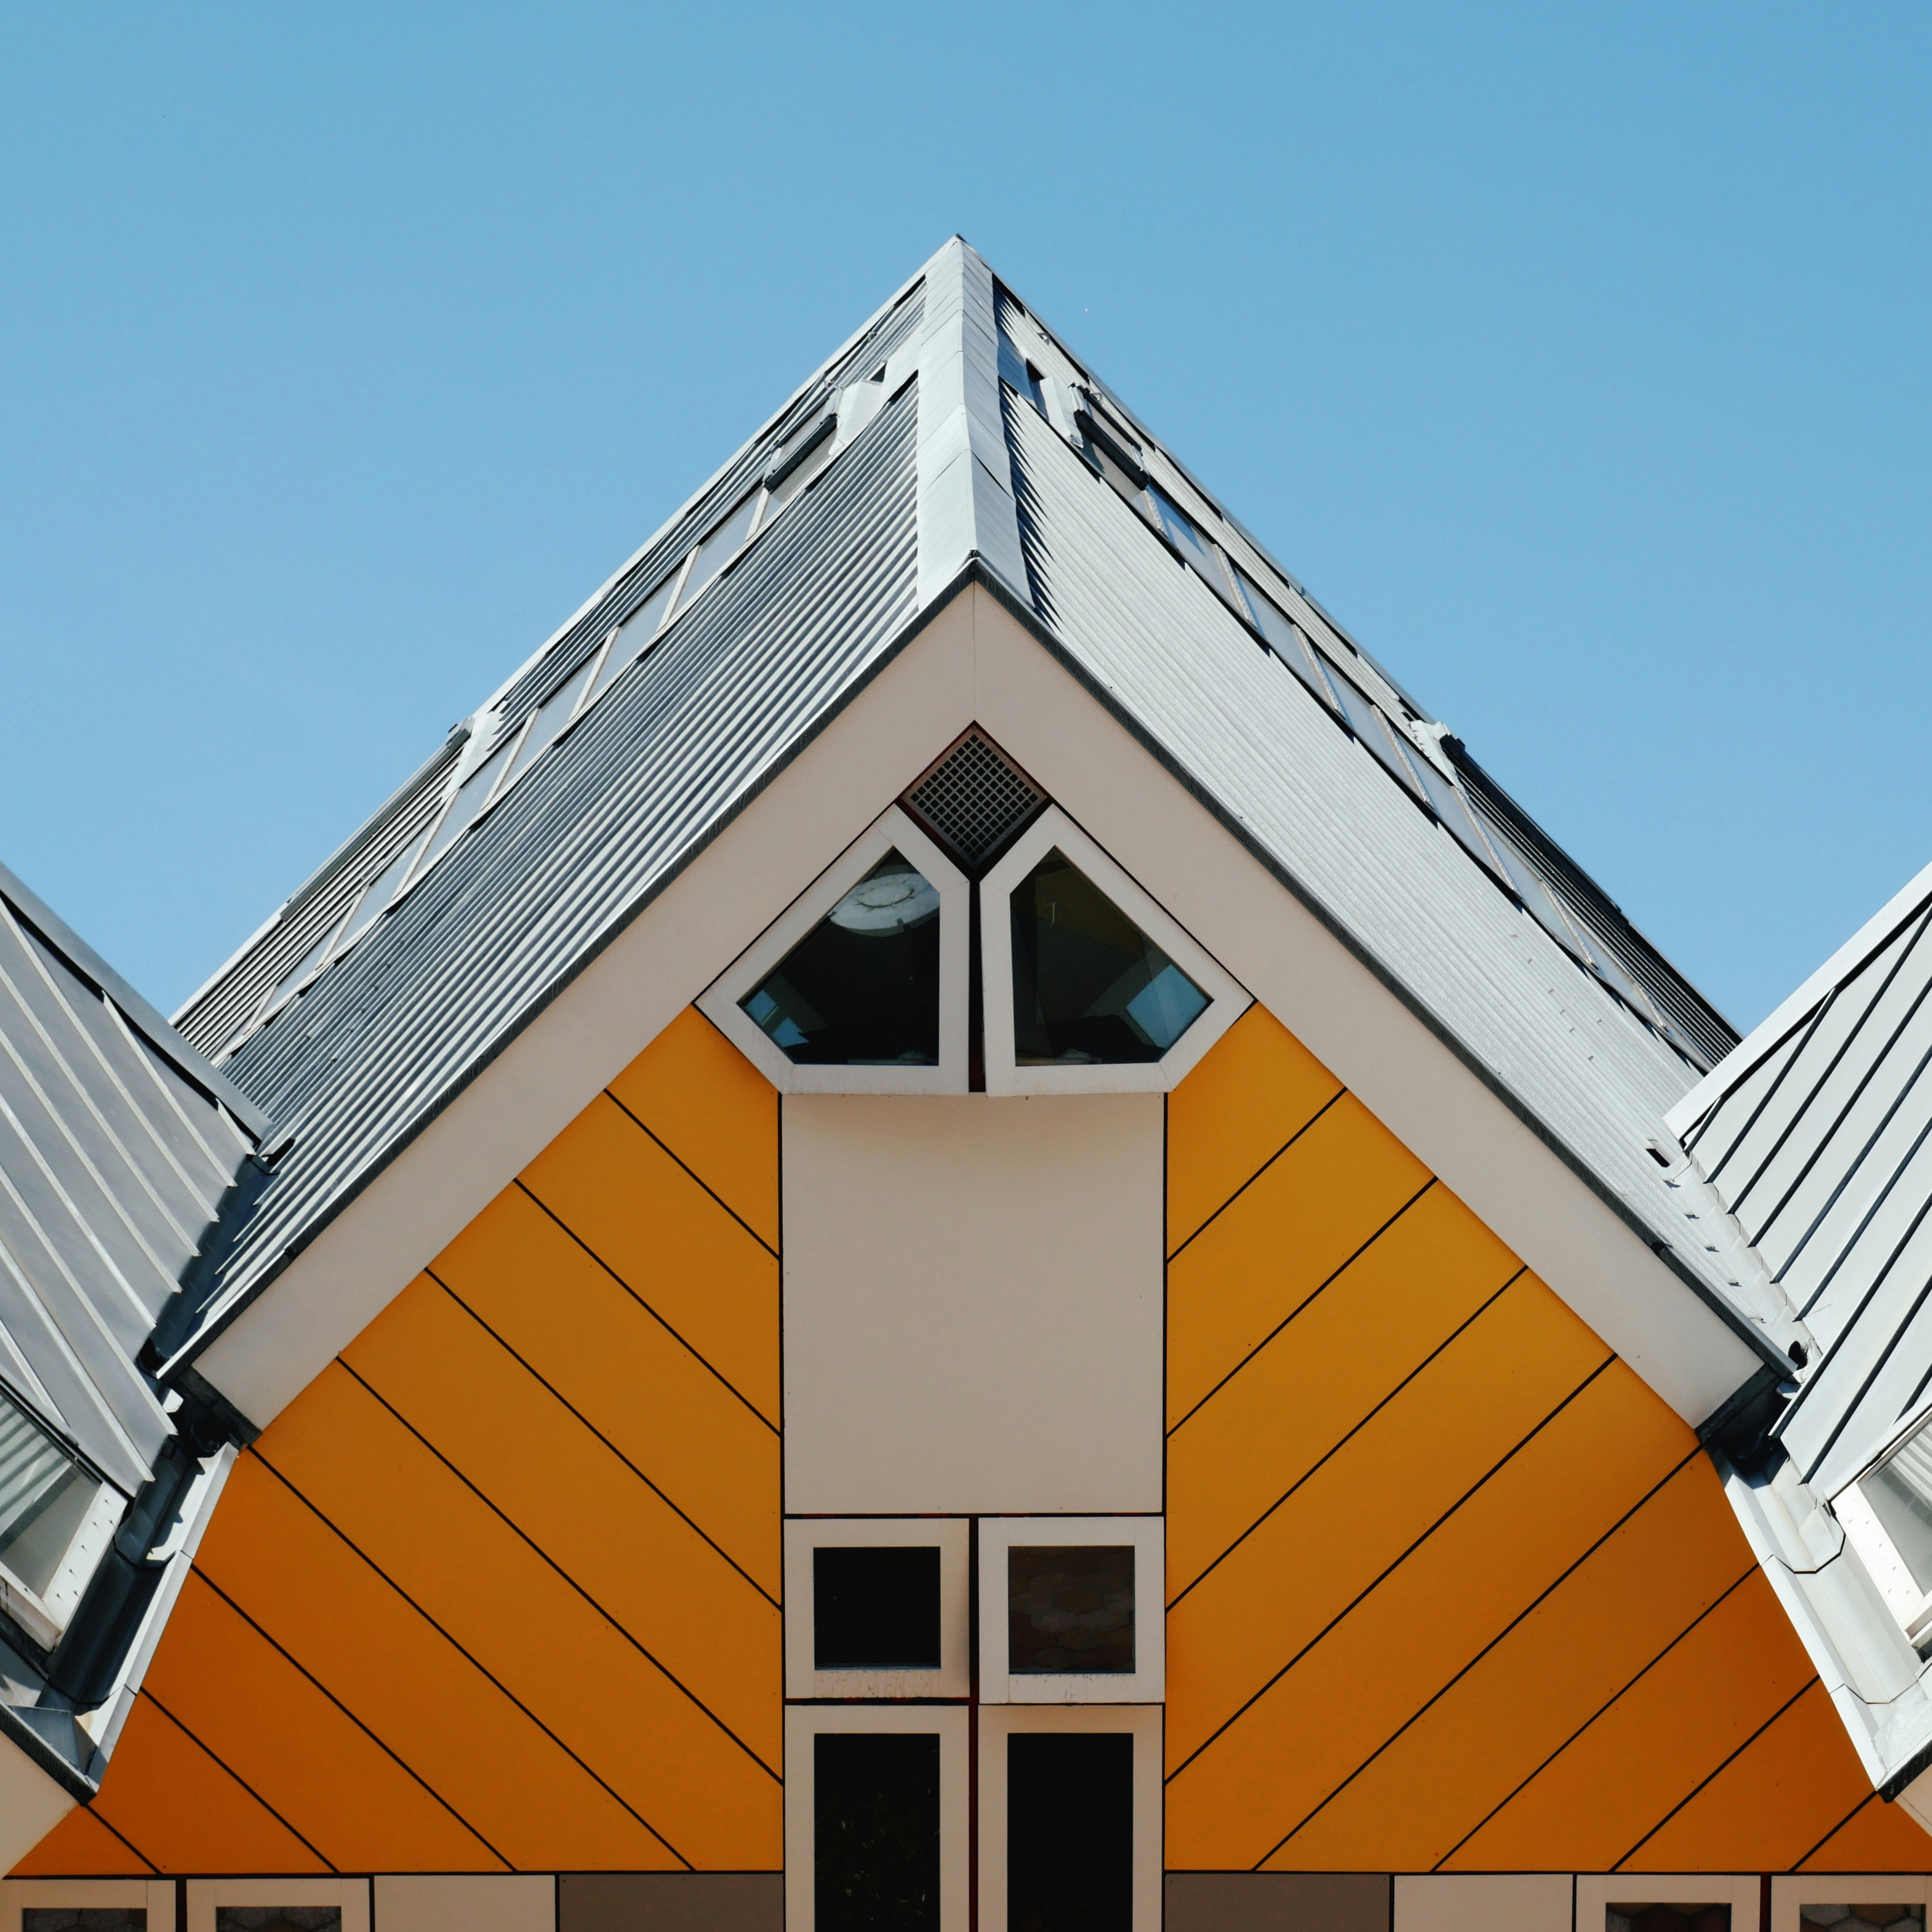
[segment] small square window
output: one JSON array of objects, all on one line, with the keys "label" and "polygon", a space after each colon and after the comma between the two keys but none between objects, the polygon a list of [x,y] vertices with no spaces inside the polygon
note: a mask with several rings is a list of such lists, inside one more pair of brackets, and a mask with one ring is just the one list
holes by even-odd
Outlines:
[{"label": "small square window", "polygon": [[1159,1516],[988,1517],[979,1522],[980,1696],[985,1704],[1156,1702],[1164,1695],[1163,1525]]},{"label": "small square window", "polygon": [[186,1932],[370,1932],[369,1888],[366,1880],[224,1880],[190,1881],[188,1887]]},{"label": "small square window", "polygon": [[970,1694],[970,1524],[963,1518],[842,1519],[793,1517],[784,1524],[785,1691],[788,1699],[964,1699]]},{"label": "small square window", "polygon": [[1135,1552],[1132,1546],[1016,1546],[1008,1550],[1008,1670],[1012,1674],[1130,1673],[1134,1670]]},{"label": "small square window", "polygon": [[1611,1901],[1606,1906],[1605,1932],[1731,1932],[1732,1907],[1727,1900],[1702,1904]]},{"label": "small square window", "polygon": [[938,1546],[820,1546],[814,1550],[813,1644],[814,1668],[818,1670],[938,1670],[941,1662],[941,1552]]},{"label": "small square window", "polygon": [[176,1888],[172,1881],[112,1880],[14,1880],[0,1884],[0,1932],[176,1932]]}]

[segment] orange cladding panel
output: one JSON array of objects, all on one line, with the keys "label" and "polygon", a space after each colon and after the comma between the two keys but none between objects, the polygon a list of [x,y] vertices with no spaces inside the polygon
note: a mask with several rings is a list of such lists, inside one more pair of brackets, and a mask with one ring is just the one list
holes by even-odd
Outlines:
[{"label": "orange cladding panel", "polygon": [[[1169,1426],[1186,1418],[1356,1255],[1426,1186],[1430,1176],[1351,1096],[1345,1096],[1320,1115],[1172,1260],[1169,1266]],[[1496,1277],[1498,1282],[1514,1270],[1513,1260]]]},{"label": "orange cladding panel", "polygon": [[342,1365],[327,1370],[257,1444],[258,1453],[622,1803],[685,1859],[712,1868],[741,1868],[778,1828],[778,1780],[576,1582],[550,1562]]},{"label": "orange cladding panel", "polygon": [[686,1008],[609,1088],[610,1094],[767,1245],[776,1250],[779,1243],[778,1094],[764,1078],[696,1008]]},{"label": "orange cladding panel", "polygon": [[705,1021],[687,1013],[598,1099],[520,1181],[512,1183],[236,1462],[93,1808],[56,1829],[23,1870],[200,1872],[772,1870],[782,1862],[780,1563],[776,1095]]},{"label": "orange cladding panel", "polygon": [[781,1594],[778,1433],[520,1190],[508,1190],[433,1264],[435,1275],[470,1312],[774,1600]]},{"label": "orange cladding panel", "polygon": [[776,1253],[754,1237],[614,1102],[604,1096],[592,1103],[526,1171],[522,1180],[531,1193],[693,1351],[775,1426],[779,1420],[778,1263]]},{"label": "orange cladding panel", "polygon": [[[440,1629],[252,1453],[236,1464],[196,1563],[242,1612],[440,1796],[486,1842],[518,1870],[677,1869],[682,1863]],[[118,1777],[118,1751],[103,1790],[112,1791]],[[268,1444],[306,1396],[262,1439]]]},{"label": "orange cladding panel", "polygon": [[[406,1291],[344,1353],[346,1364],[562,1573],[770,1767],[779,1765],[782,1680],[779,1609],[644,1478],[522,1365],[439,1284],[425,1276]],[[663,1588],[668,1575],[682,1580],[677,1591]]]},{"label": "orange cladding panel", "polygon": [[1179,1600],[1168,1617],[1167,1740],[1171,1763],[1182,1763],[1315,1640],[1609,1359],[1599,1342],[1534,1278],[1522,1276],[1389,1399]]},{"label": "orange cladding panel", "polygon": [[1922,1870],[1932,1863],[1932,1840],[1900,1805],[1886,1803],[1874,1792],[1867,1792],[1851,1814],[1798,1867],[1804,1872],[1865,1873]]},{"label": "orange cladding panel", "polygon": [[190,1574],[169,1622],[168,1641],[158,1654],[144,1687],[165,1709],[190,1717],[196,1738],[337,1870],[442,1869],[501,1872],[506,1864],[434,1794],[278,1652],[198,1574]]},{"label": "orange cladding panel", "polygon": [[1859,1808],[1856,1760],[1693,1435],[1519,1260],[1258,1009],[1232,1029],[1169,1100],[1168,1863],[1172,1869],[1399,1871],[1606,1870],[1627,1857],[1646,1870],[1772,1870],[1817,1852],[1840,1868],[1924,1866],[1926,1838]]},{"label": "orange cladding panel", "polygon": [[1258,1004],[1250,1006],[1172,1096],[1168,1111],[1173,1151],[1168,1165],[1167,1243],[1170,1252],[1180,1246],[1342,1091],[1339,1082],[1274,1016]]},{"label": "orange cladding panel", "polygon": [[19,1878],[42,1876],[151,1876],[154,1868],[100,1820],[92,1808],[81,1806],[70,1812],[8,1876]]},{"label": "orange cladding panel", "polygon": [[162,1874],[223,1871],[313,1875],[327,1873],[330,1866],[152,1699],[143,1694],[130,1711],[94,1806],[107,1825],[142,1851]]}]

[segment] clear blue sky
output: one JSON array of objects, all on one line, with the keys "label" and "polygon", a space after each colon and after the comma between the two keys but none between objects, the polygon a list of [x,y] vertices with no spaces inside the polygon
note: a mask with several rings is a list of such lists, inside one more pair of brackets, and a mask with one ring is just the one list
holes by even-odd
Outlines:
[{"label": "clear blue sky", "polygon": [[1736,1022],[1753,1022],[1932,854],[1927,601],[1932,14],[1922,5],[622,8],[482,4],[11,8],[0,20],[0,855],[164,1007],[176,1003],[891,289],[957,230],[1499,776]]}]

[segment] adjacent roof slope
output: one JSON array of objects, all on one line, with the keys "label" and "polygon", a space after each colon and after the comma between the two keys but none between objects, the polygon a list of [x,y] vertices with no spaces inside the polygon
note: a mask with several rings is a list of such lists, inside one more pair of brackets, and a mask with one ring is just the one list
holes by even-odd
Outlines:
[{"label": "adjacent roof slope", "polygon": [[977,572],[1346,941],[1742,1330],[1782,1346],[1786,1312],[1686,1234],[1682,1210],[1645,1147],[1661,1114],[1736,1036],[1598,891],[1208,496],[958,242],[951,242],[525,666],[185,1008],[178,1024],[290,1136],[274,1174],[162,1346],[191,1356],[826,722],[967,573]]},{"label": "adjacent roof slope", "polygon": [[1932,1402],[1932,867],[1918,875],[1681,1102],[1669,1118],[1700,1173],[1808,1328],[1811,1344],[1798,1391],[1772,1430],[1818,1494],[1832,1497],[1923,1418]]},{"label": "adjacent roof slope", "polygon": [[245,1159],[267,1124],[256,1106],[218,1072],[13,875],[0,868],[0,1379],[8,1392],[130,1496],[146,1482],[171,1427],[158,1390],[138,1361],[160,1310],[182,1286]]}]

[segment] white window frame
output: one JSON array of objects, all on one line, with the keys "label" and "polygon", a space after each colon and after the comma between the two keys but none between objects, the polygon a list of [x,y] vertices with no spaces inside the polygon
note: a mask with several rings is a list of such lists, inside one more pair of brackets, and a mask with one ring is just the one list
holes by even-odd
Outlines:
[{"label": "white window frame", "polygon": [[815,1738],[820,1734],[896,1732],[938,1735],[940,1763],[940,1932],[968,1932],[970,1910],[970,1711],[959,1704],[891,1705],[794,1705],[786,1707],[784,1802],[785,1923],[788,1932],[813,1932],[815,1914]]},{"label": "white window frame", "polygon": [[341,1932],[370,1932],[370,1880],[368,1879],[225,1879],[188,1881],[184,1932],[215,1932],[218,1907],[337,1906],[341,1912]]},{"label": "white window frame", "polygon": [[[932,1094],[964,1093],[968,1086],[967,1023],[970,958],[970,884],[937,844],[896,804],[872,823],[758,938],[695,1002],[782,1093]],[[894,848],[917,868],[940,896],[939,1064],[930,1066],[802,1066],[794,1063],[739,1005],[886,854]]]},{"label": "white window frame", "polygon": [[10,1879],[0,1881],[0,1932],[22,1932],[24,1912],[28,1908],[44,1909],[146,1910],[147,1932],[175,1932],[176,1886],[171,1880]]},{"label": "white window frame", "polygon": [[1873,1903],[1917,1905],[1925,1916],[1924,1922],[1932,1928],[1932,1878],[1924,1874],[1848,1874],[1840,1873],[1808,1873],[1772,1877],[1771,1932],[1803,1932],[1798,1912],[1802,1905],[1820,1902],[1850,1904],[1856,1900]]},{"label": "white window frame", "polygon": [[[970,1692],[970,1522],[965,1518],[848,1519],[792,1518],[784,1523],[785,1694],[788,1698],[885,1699],[965,1699]],[[937,1547],[940,1552],[940,1661],[938,1669],[820,1670],[814,1666],[814,1551],[820,1547]]]},{"label": "white window frame", "polygon": [[[987,1706],[1138,1705],[1159,1703],[1164,1696],[1164,1519],[1159,1516],[982,1517],[979,1522],[979,1592],[981,1702]],[[1130,1673],[1010,1673],[1009,1667],[1008,1550],[1015,1546],[1115,1546],[1130,1545],[1135,1551],[1135,1670]]]},{"label": "white window frame", "polygon": [[1132,1932],[1161,1932],[1164,1877],[1163,1815],[1162,1776],[1162,1713],[1159,1706],[1088,1705],[1070,1707],[982,1706],[978,1714],[978,1932],[1007,1932],[1007,1739],[1015,1733],[1049,1732],[1129,1732],[1132,1737]]},{"label": "white window frame", "polygon": [[1932,1642],[1932,1592],[1922,1590],[1904,1556],[1864,1492],[1863,1485],[1924,1430],[1932,1428],[1932,1407],[1925,1407],[1894,1430],[1881,1451],[1831,1499],[1830,1507],[1877,1590],[1910,1641],[1916,1646]]},{"label": "white window frame", "polygon": [[1606,1932],[1606,1912],[1612,1902],[1660,1904],[1682,1907],[1728,1903],[1732,1910],[1732,1932],[1756,1932],[1760,1911],[1760,1879],[1756,1874],[1660,1874],[1639,1871],[1624,1874],[1580,1874],[1576,1876],[1574,1932]]},{"label": "white window frame", "polygon": [[[986,1091],[999,1095],[1168,1091],[1177,1086],[1252,1001],[1250,994],[1058,806],[1050,804],[981,882],[981,934]],[[1160,1060],[1148,1063],[1020,1067],[1015,1054],[1010,895],[1046,855],[1056,847],[1174,962],[1208,997],[1208,1005]]]}]

